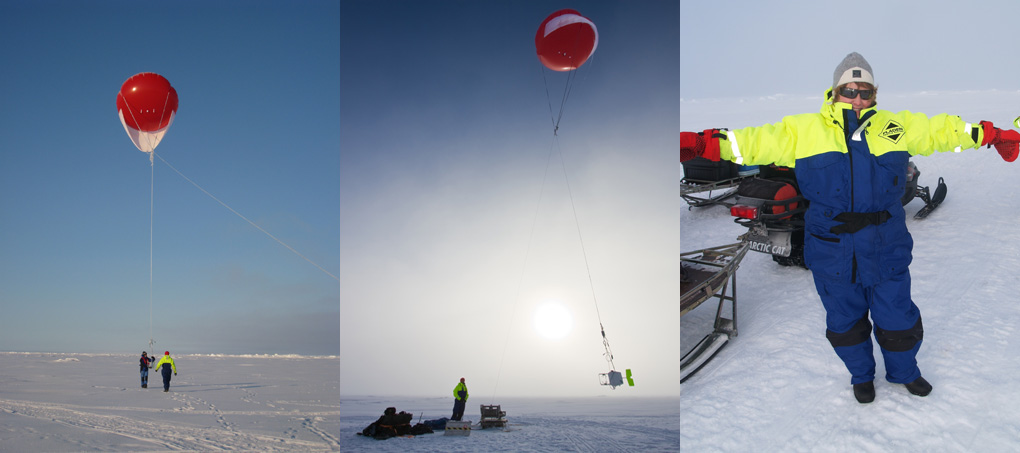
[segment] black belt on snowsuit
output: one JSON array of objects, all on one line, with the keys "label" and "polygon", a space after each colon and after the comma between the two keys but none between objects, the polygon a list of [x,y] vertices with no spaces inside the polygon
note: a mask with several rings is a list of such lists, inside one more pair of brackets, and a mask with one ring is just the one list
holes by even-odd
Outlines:
[{"label": "black belt on snowsuit", "polygon": [[893,216],[887,211],[882,211],[878,212],[863,213],[849,212],[844,212],[837,215],[833,219],[843,223],[830,228],[830,233],[836,234],[849,233],[855,233],[870,225],[880,225],[889,220]]}]

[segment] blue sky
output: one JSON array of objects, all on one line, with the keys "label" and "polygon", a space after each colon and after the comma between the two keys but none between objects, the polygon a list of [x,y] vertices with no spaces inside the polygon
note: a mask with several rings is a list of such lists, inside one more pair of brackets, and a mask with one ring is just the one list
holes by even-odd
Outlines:
[{"label": "blue sky", "polygon": [[147,348],[150,325],[150,186],[154,182],[152,230],[152,296],[153,334],[158,352],[337,354],[340,283],[229,211],[156,158],[155,167],[131,143],[117,117],[115,97],[123,81],[138,72],[155,72],[164,75],[180,94],[178,117],[155,152],[195,183],[333,275],[340,274],[339,5],[336,1],[117,2],[17,1],[0,2],[0,60],[4,64],[0,84],[0,256],[0,351],[135,352]]},{"label": "blue sky", "polygon": [[[669,303],[676,298],[676,254],[709,245],[697,239],[712,232],[682,229],[688,214],[677,192],[682,171],[673,151],[679,131],[743,127],[779,121],[782,115],[817,111],[836,66],[848,52],[859,51],[870,61],[883,94],[879,103],[893,110],[927,108],[903,103],[896,94],[946,90],[1017,90],[1016,64],[1010,62],[1012,21],[1020,9],[1013,1],[978,2],[964,6],[952,1],[764,2],[724,0],[710,4],[699,1],[341,1],[340,28],[341,251],[343,291],[341,301],[342,390],[351,394],[447,393],[462,375],[481,393],[603,394],[595,383],[595,373],[607,371],[599,330],[600,316],[621,369],[640,362],[647,392],[675,391],[675,383],[650,381],[677,361],[683,330]],[[553,137],[548,97],[558,101],[565,75],[544,70],[535,55],[534,34],[546,15],[563,8],[574,8],[598,25],[599,47],[575,79],[557,137]],[[544,339],[533,326],[533,317],[547,303],[557,303],[571,314],[574,328],[560,340]],[[768,106],[772,97],[800,107],[779,112]]]}]

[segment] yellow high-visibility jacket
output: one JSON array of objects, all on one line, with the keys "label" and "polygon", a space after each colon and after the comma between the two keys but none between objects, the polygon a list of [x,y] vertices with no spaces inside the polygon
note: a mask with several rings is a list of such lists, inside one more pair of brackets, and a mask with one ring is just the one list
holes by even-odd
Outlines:
[{"label": "yellow high-visibility jacket", "polygon": [[[761,165],[774,164],[794,168],[801,160],[829,152],[847,153],[848,134],[857,131],[845,131],[847,114],[854,115],[850,104],[831,101],[832,88],[825,91],[825,100],[819,114],[802,114],[787,116],[777,123],[728,131],[720,142],[720,158],[744,165]],[[862,134],[872,154],[877,156],[896,151],[904,151],[911,155],[929,155],[937,151],[956,151],[981,147],[983,132],[980,124],[964,122],[959,116],[941,114],[929,117],[924,114],[905,111],[895,113],[878,109],[874,106],[861,112],[861,118],[871,115]]]},{"label": "yellow high-visibility jacket", "polygon": [[[459,382],[453,390],[453,394],[456,400],[461,400],[466,401],[468,398],[467,386],[463,382]],[[461,390],[463,390],[465,395],[461,399],[460,392]]]},{"label": "yellow high-visibility jacket", "polygon": [[[984,136],[980,124],[965,122],[960,117],[943,114],[932,116],[904,111],[895,113],[873,107],[862,111],[859,119],[850,104],[833,102],[831,87],[826,93],[820,113],[787,116],[777,123],[726,131],[719,133],[720,158],[745,165],[775,164],[793,168],[802,194],[810,202],[805,217],[805,263],[817,277],[846,282],[857,282],[870,285],[905,271],[911,260],[912,239],[907,229],[901,199],[905,191],[907,167],[910,156],[980,147]],[[833,218],[843,213],[878,213],[888,211],[888,220],[852,233],[832,233],[831,228],[844,223]]]},{"label": "yellow high-visibility jacket", "polygon": [[164,363],[169,363],[175,375],[177,372],[175,364],[173,358],[168,355],[164,355],[160,360],[155,366],[154,369],[158,371],[160,370]]}]

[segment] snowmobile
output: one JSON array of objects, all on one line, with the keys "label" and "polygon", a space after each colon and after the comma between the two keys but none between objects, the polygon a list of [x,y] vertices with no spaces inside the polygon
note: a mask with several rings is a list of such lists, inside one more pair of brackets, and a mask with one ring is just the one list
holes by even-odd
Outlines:
[{"label": "snowmobile", "polygon": [[[707,364],[737,333],[736,271],[747,250],[770,254],[779,265],[804,267],[803,249],[805,225],[804,216],[808,202],[801,194],[793,169],[779,166],[741,167],[731,162],[714,162],[701,158],[685,161],[681,195],[690,208],[719,205],[728,206],[736,222],[749,230],[739,237],[740,242],[681,254],[681,271],[680,282],[683,293],[679,300],[682,316],[707,301],[716,298],[718,302],[713,330],[680,359],[680,383],[684,382]],[[926,204],[913,216],[918,219],[925,218],[940,205],[946,195],[947,187],[941,176],[933,194],[928,187],[917,184],[920,172],[911,160],[907,169],[905,190],[900,202],[904,205],[919,197]]]},{"label": "snowmobile", "polygon": [[[781,265],[805,267],[803,254],[804,234],[804,213],[809,202],[801,195],[793,169],[786,167],[769,166],[760,168],[757,177],[743,180],[736,188],[733,203],[727,203],[735,222],[749,229],[739,239],[748,244],[751,250],[772,255],[774,261]],[[905,206],[917,197],[924,201],[924,206],[914,215],[914,219],[923,219],[932,213],[945,199],[947,187],[941,176],[933,193],[929,187],[917,184],[920,172],[914,162],[910,161],[907,167],[905,190],[900,202]]]},{"label": "snowmobile", "polygon": [[[744,167],[728,161],[714,162],[701,157],[683,163],[685,177],[682,181],[681,197],[687,202],[690,208],[722,205],[729,208],[737,223],[749,230],[738,238],[748,244],[751,250],[772,255],[774,261],[781,265],[803,267],[804,217],[808,202],[801,195],[793,168],[773,165],[756,167]],[[941,176],[934,191],[917,183],[921,173],[914,162],[910,161],[907,169],[905,190],[900,202],[905,206],[916,198],[920,198],[925,205],[914,215],[914,219],[924,219],[944,201],[948,188]]]}]

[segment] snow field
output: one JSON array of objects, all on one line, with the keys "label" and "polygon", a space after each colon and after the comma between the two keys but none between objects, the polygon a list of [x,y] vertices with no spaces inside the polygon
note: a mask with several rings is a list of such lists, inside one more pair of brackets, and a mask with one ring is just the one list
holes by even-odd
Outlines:
[{"label": "snow field", "polygon": [[163,393],[161,376],[150,371],[148,389],[141,389],[137,355],[0,353],[0,451],[90,451],[214,450],[233,449],[269,451],[328,451],[339,447],[336,422],[339,411],[338,358],[324,358],[188,355],[174,356],[179,374],[172,379],[169,393]]}]

